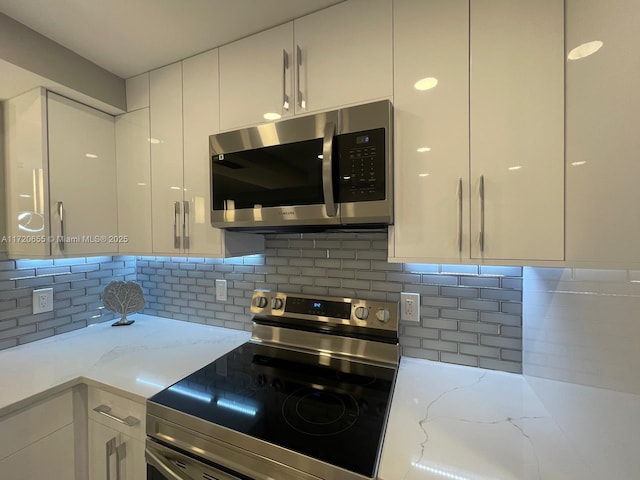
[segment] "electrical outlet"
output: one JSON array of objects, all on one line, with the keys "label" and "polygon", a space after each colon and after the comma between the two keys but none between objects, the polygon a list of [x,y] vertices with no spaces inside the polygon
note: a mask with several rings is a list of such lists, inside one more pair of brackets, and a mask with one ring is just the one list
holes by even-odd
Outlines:
[{"label": "electrical outlet", "polygon": [[219,301],[227,301],[227,281],[222,279],[217,279],[216,281],[215,279],[216,296],[216,300]]},{"label": "electrical outlet", "polygon": [[417,293],[409,293],[401,292],[400,313],[400,320],[404,321],[419,322],[420,320],[420,295]]},{"label": "electrical outlet", "polygon": [[53,288],[45,288],[43,289],[33,290],[32,294],[33,306],[32,313],[34,314],[52,311],[53,309]]}]

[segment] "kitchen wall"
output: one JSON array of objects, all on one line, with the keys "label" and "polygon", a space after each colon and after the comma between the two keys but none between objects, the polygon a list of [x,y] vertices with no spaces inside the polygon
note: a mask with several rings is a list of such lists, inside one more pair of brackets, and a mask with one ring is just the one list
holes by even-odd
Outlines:
[{"label": "kitchen wall", "polygon": [[[265,254],[225,260],[158,257],[137,257],[137,279],[142,285],[147,301],[145,313],[195,322],[247,330],[251,328],[249,309],[251,294],[257,288],[322,295],[350,296],[397,301],[401,291],[421,293],[421,323],[401,323],[400,342],[404,355],[440,361],[521,373],[522,349],[522,267],[393,264],[387,262],[387,232],[363,233],[293,234],[267,234]],[[228,283],[228,302],[215,302],[214,279],[226,279]]]},{"label": "kitchen wall", "polygon": [[[81,328],[91,324],[113,319],[115,315],[103,308],[100,295],[106,284],[113,280],[136,280],[136,264],[135,257],[120,257],[114,256],[48,260],[8,260],[5,254],[0,254],[0,350]],[[32,315],[32,291],[37,288],[54,288],[54,311]]]},{"label": "kitchen wall", "polygon": [[640,271],[549,268],[526,268],[524,270],[524,362],[524,374],[620,391],[629,393],[640,394],[640,347]]}]

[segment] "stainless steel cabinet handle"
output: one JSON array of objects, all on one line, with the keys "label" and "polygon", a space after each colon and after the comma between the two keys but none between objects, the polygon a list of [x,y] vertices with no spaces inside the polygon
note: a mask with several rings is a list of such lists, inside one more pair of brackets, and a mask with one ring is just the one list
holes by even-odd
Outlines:
[{"label": "stainless steel cabinet handle", "polygon": [[462,178],[460,178],[458,184],[458,244],[458,248],[459,252],[462,252],[462,238],[463,216],[463,187]]},{"label": "stainless steel cabinet handle", "polygon": [[126,457],[126,441],[116,447],[116,480],[121,480],[121,466],[122,462]]},{"label": "stainless steel cabinet handle", "polygon": [[480,178],[479,192],[480,196],[480,235],[479,239],[480,251],[484,253],[485,237],[485,194],[484,175],[481,175]]},{"label": "stainless steel cabinet handle", "polygon": [[61,251],[65,251],[65,242],[64,237],[65,239],[64,216],[64,210],[63,201],[58,201],[57,206],[58,214],[60,218],[60,231],[59,246]]},{"label": "stainless steel cabinet handle", "polygon": [[179,231],[179,226],[178,228],[180,213],[180,202],[174,202],[174,248],[179,249],[181,245]]},{"label": "stainless steel cabinet handle", "polygon": [[120,423],[131,427],[136,425],[141,422],[136,418],[132,416],[129,416],[123,419],[111,413],[111,408],[106,405],[100,405],[92,410],[96,412]]},{"label": "stainless steel cabinet handle", "polygon": [[301,68],[303,60],[302,57],[302,51],[299,45],[296,46],[297,55],[296,68],[297,68],[296,73],[297,94],[298,100],[298,104],[301,109],[306,109],[306,101],[304,97],[300,87],[301,83]]},{"label": "stainless steel cabinet handle", "polygon": [[284,112],[289,111],[290,105],[289,100],[289,96],[286,89],[286,75],[289,68],[289,56],[286,50],[283,50],[283,108]]},{"label": "stainless steel cabinet handle", "polygon": [[332,122],[326,123],[323,144],[322,174],[323,188],[323,192],[324,196],[326,213],[328,217],[335,217],[337,212],[334,196],[333,186],[332,161],[333,141],[336,131],[336,125]]},{"label": "stainless steel cabinet handle", "polygon": [[116,452],[116,438],[114,437],[107,441],[105,445],[106,447],[106,480],[111,480],[111,464],[110,460],[112,455]]},{"label": "stainless steel cabinet handle", "polygon": [[190,207],[189,201],[183,201],[183,248],[186,250],[190,248],[190,239],[189,235],[190,221]]}]

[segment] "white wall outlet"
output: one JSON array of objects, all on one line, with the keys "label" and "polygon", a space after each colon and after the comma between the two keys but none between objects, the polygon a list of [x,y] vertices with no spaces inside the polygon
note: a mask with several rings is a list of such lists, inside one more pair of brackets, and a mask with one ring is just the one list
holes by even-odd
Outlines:
[{"label": "white wall outlet", "polygon": [[48,312],[53,310],[53,288],[45,288],[43,289],[33,290],[32,294],[33,304],[33,308],[32,310],[33,314]]},{"label": "white wall outlet", "polygon": [[400,320],[405,321],[420,322],[420,295],[417,293],[409,293],[401,292],[400,313]]},{"label": "white wall outlet", "polygon": [[227,301],[227,281],[222,279],[216,279],[215,281],[216,293],[216,300],[219,301]]}]

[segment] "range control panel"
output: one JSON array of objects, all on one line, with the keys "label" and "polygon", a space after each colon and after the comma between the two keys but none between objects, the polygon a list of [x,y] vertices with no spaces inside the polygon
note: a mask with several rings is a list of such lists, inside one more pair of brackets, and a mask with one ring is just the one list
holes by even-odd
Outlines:
[{"label": "range control panel", "polygon": [[385,178],[386,172],[385,151],[385,128],[372,130],[339,135],[338,140],[339,162],[339,201],[343,203],[351,202],[385,200]]},{"label": "range control panel", "polygon": [[290,318],[338,324],[342,324],[397,331],[398,325],[398,303],[338,297],[315,296],[300,294],[288,294],[280,292],[255,291],[252,298],[251,313],[258,315],[265,315],[279,317],[283,319]]}]

